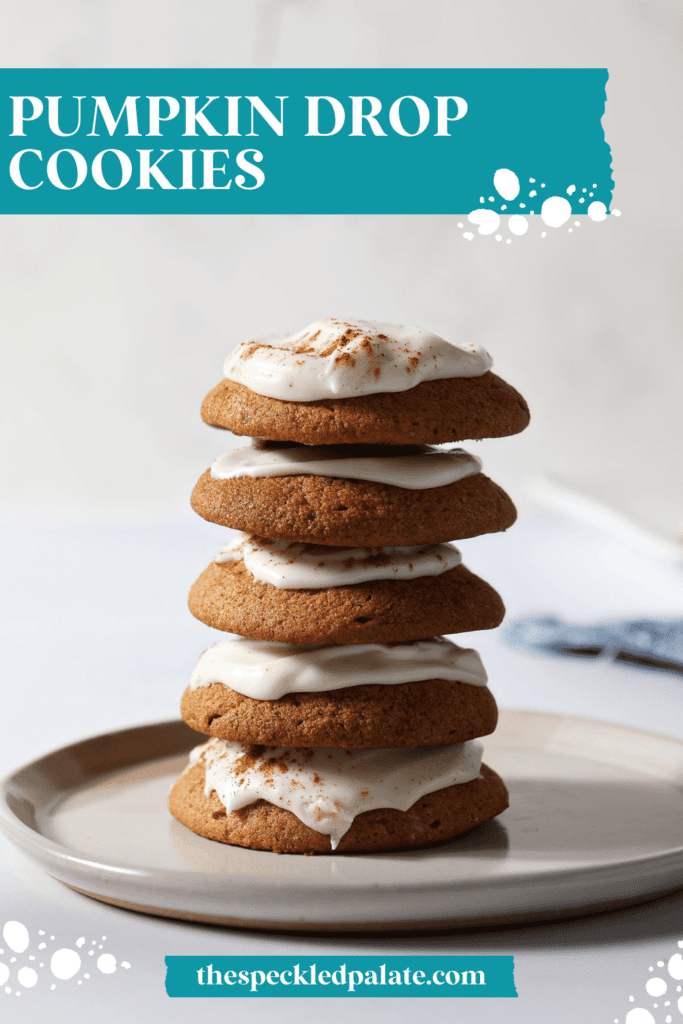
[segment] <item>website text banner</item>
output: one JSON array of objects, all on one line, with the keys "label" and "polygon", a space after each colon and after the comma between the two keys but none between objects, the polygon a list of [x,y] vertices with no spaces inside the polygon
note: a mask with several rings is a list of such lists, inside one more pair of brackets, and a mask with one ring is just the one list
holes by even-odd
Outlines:
[{"label": "website text banner", "polygon": [[277,956],[166,956],[166,992],[171,997],[243,998],[248,997],[398,997],[402,998],[447,997],[516,997],[513,956],[327,956],[311,957]]},{"label": "website text banner", "polygon": [[[499,213],[539,213],[545,195],[569,196],[574,214],[586,213],[580,202],[582,185],[609,210],[612,192],[611,157],[602,126],[608,74],[603,69],[0,69],[2,120],[0,214],[466,214],[496,199]],[[492,186],[496,171],[511,169],[524,186],[509,207]]]}]

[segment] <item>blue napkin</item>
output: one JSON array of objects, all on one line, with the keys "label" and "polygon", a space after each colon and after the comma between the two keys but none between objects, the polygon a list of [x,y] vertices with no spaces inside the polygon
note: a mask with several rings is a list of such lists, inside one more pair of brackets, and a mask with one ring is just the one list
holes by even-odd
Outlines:
[{"label": "blue napkin", "polygon": [[651,668],[656,668],[683,673],[683,618],[669,619],[636,619],[610,620],[595,624],[570,624],[552,615],[542,616],[530,616],[511,621],[504,628],[503,634],[506,640],[516,646],[537,651],[588,656],[607,656],[620,661]]}]

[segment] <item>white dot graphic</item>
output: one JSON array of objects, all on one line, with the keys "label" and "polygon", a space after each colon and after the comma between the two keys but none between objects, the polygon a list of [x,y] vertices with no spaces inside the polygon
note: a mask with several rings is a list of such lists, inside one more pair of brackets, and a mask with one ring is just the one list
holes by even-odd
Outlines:
[{"label": "white dot graphic", "polygon": [[26,988],[31,988],[35,986],[38,980],[38,976],[35,970],[29,967],[24,967],[19,970],[17,975],[19,983]]},{"label": "white dot graphic", "polygon": [[74,976],[80,968],[81,964],[81,959],[78,953],[74,950],[67,948],[62,948],[54,953],[51,958],[50,967],[53,975],[60,980],[68,980]]},{"label": "white dot graphic", "polygon": [[520,185],[518,177],[513,171],[505,168],[496,170],[493,180],[494,186],[497,192],[506,200],[510,201],[516,198],[520,190]]},{"label": "white dot graphic", "polygon": [[537,195],[537,191],[535,190],[531,190],[529,193],[529,197],[534,197]]},{"label": "white dot graphic", "polygon": [[116,958],[111,954],[101,954],[97,961],[97,966],[100,971],[105,974],[110,974],[116,972]]},{"label": "white dot graphic", "polygon": [[502,240],[502,236],[500,234],[496,234],[495,236],[495,240],[499,242]]},{"label": "white dot graphic", "polygon": [[127,961],[123,961],[120,966],[125,969],[129,969],[131,965]]},{"label": "white dot graphic", "polygon": [[500,224],[500,217],[495,211],[488,209],[479,209],[471,212],[468,216],[469,222],[478,226],[478,233],[481,235],[489,235],[494,233],[498,228]]},{"label": "white dot graphic", "polygon": [[653,997],[659,997],[665,993],[667,989],[667,983],[662,978],[654,977],[647,981],[645,987],[648,994]]},{"label": "white dot graphic", "polygon": [[9,921],[5,923],[3,930],[3,939],[13,952],[21,953],[25,951],[29,944],[29,934],[27,928],[21,923],[17,921]]},{"label": "white dot graphic", "polygon": [[509,218],[508,228],[514,235],[521,236],[527,232],[528,228],[528,222],[524,216],[518,215],[514,215]]},{"label": "white dot graphic", "polygon": [[625,1024],[656,1024],[655,1019],[648,1010],[641,1008],[634,1008],[627,1013],[625,1020]]},{"label": "white dot graphic", "polygon": [[589,217],[594,221],[599,222],[604,220],[607,216],[607,212],[605,204],[599,201],[593,201],[588,207],[587,212]]},{"label": "white dot graphic", "polygon": [[464,238],[469,241],[473,240],[474,236],[475,235],[471,232],[463,232],[463,238]]},{"label": "white dot graphic", "polygon": [[81,948],[84,944],[85,943],[85,939],[84,937],[80,937],[76,942],[75,944],[77,948]]},{"label": "white dot graphic", "polygon": [[552,196],[544,201],[541,211],[541,216],[545,224],[551,227],[560,227],[568,220],[571,215],[571,206],[567,199],[557,196]]},{"label": "white dot graphic", "polygon": [[683,957],[679,952],[670,958],[667,969],[670,976],[675,980],[683,980]]},{"label": "white dot graphic", "polygon": [[10,973],[9,969],[6,964],[0,962],[0,986],[4,985],[7,981]]},{"label": "white dot graphic", "polygon": [[567,194],[571,196],[576,190],[576,186],[575,185],[571,185],[566,189]]}]

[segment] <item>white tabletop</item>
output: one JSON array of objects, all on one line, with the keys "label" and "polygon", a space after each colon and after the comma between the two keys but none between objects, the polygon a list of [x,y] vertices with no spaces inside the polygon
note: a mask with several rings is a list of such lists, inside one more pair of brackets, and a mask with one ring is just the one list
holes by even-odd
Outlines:
[{"label": "white tabletop", "polygon": [[[94,967],[81,986],[61,981],[53,991],[42,971],[37,987],[23,990],[10,978],[1,994],[15,1021],[145,1021],[160,1011],[168,1021],[205,1020],[218,1013],[212,1002],[169,1000],[164,992],[164,955],[203,954],[513,953],[518,1000],[477,999],[453,1004],[448,1000],[355,1000],[351,1012],[361,1021],[374,1021],[389,1013],[406,1024],[428,1016],[435,1021],[579,1024],[584,1021],[624,1022],[629,1008],[646,1007],[658,1023],[678,1014],[676,984],[668,976],[670,993],[657,1000],[646,994],[645,984],[683,941],[683,895],[588,919],[516,929],[408,937],[313,937],[233,931],[146,917],[103,905],[73,892],[40,873],[4,840],[0,841],[0,922],[19,920],[29,928],[32,948],[45,940],[45,953],[85,937],[82,953],[93,947],[93,964],[104,950],[131,965],[106,976]],[[77,738],[131,724],[173,717],[198,653],[221,635],[195,621],[186,609],[187,588],[218,549],[226,531],[189,517],[175,522],[87,519],[53,522],[5,521],[1,540],[7,585],[3,591],[1,659],[5,679],[0,773]],[[509,534],[461,542],[465,564],[501,590],[511,616],[551,612],[578,622],[623,615],[682,615],[683,573],[666,555],[640,550],[593,525],[547,513],[522,519]],[[532,708],[608,720],[683,738],[682,678],[676,674],[639,669],[604,661],[530,654],[510,647],[496,631],[463,638],[481,651],[495,695],[502,706]],[[239,1001],[239,1019],[255,1023],[274,1011],[274,1003]],[[331,1022],[346,1020],[351,1006],[335,998],[313,1006]],[[309,1005],[290,998],[276,1005],[282,1023],[298,1021]]]}]

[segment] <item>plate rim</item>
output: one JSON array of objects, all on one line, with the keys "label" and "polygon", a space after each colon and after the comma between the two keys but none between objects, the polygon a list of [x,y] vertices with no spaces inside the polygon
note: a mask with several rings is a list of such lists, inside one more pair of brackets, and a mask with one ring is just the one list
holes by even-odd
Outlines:
[{"label": "plate rim", "polygon": [[[186,729],[188,745],[181,741],[164,753],[147,758],[133,757],[128,763],[130,767],[181,754],[190,749],[193,739],[192,732],[181,719],[175,718],[120,728],[63,745],[13,770],[0,780],[0,831],[50,875],[50,865],[72,878],[75,871],[82,871],[81,892],[99,898],[85,886],[98,878],[105,891],[113,883],[127,879],[133,884],[159,890],[182,880],[187,884],[187,876],[171,868],[156,869],[79,853],[45,835],[37,822],[35,829],[26,824],[13,810],[9,802],[16,788],[25,788],[20,776],[32,773],[39,779],[41,771],[45,774],[50,759],[66,755],[83,745],[105,740],[114,742],[136,733],[151,731],[163,736],[177,728],[179,741]],[[676,869],[683,860],[683,842],[677,846],[642,855],[574,869],[565,867],[534,870],[532,882],[547,885],[560,881],[566,885],[569,875],[576,874],[590,884],[627,869],[639,874],[648,871],[654,888],[663,875]],[[605,728],[611,732],[663,744],[671,751],[680,753],[680,763],[683,770],[683,740],[667,735],[603,720],[523,708],[504,708],[500,714],[530,722],[543,720],[546,728],[565,725]],[[397,897],[433,893],[441,886],[432,879],[412,879],[402,884],[400,879],[393,878],[384,884],[374,882],[374,889],[378,896],[393,890]],[[516,871],[501,878],[487,878],[486,884],[492,891],[499,887],[529,884],[531,879],[528,873]],[[307,891],[320,893],[320,878],[312,876],[289,881],[304,898]],[[367,882],[354,883],[338,880],[336,896],[367,892]],[[276,891],[280,882],[276,872],[271,878],[261,880],[264,897]],[[54,803],[89,782],[86,777],[81,783],[63,788],[54,795]],[[683,792],[683,782],[664,773],[650,773]],[[78,889],[72,880],[53,874],[59,881]],[[106,777],[107,768],[92,773],[91,779]],[[345,854],[345,860],[360,856],[367,859],[373,855]],[[634,902],[657,897],[640,895]],[[468,880],[465,884],[472,888],[478,883]],[[310,921],[308,927],[315,930],[317,922]],[[564,917],[574,913],[568,905]],[[103,891],[102,897],[110,900],[111,894]],[[135,905],[131,894],[125,902]],[[233,883],[243,876],[230,876]],[[50,807],[47,799],[41,809]],[[289,927],[284,920],[278,927]],[[669,886],[668,891],[674,891],[678,886]],[[452,886],[456,883],[450,880],[444,884]],[[679,885],[683,886],[683,871]]]}]

